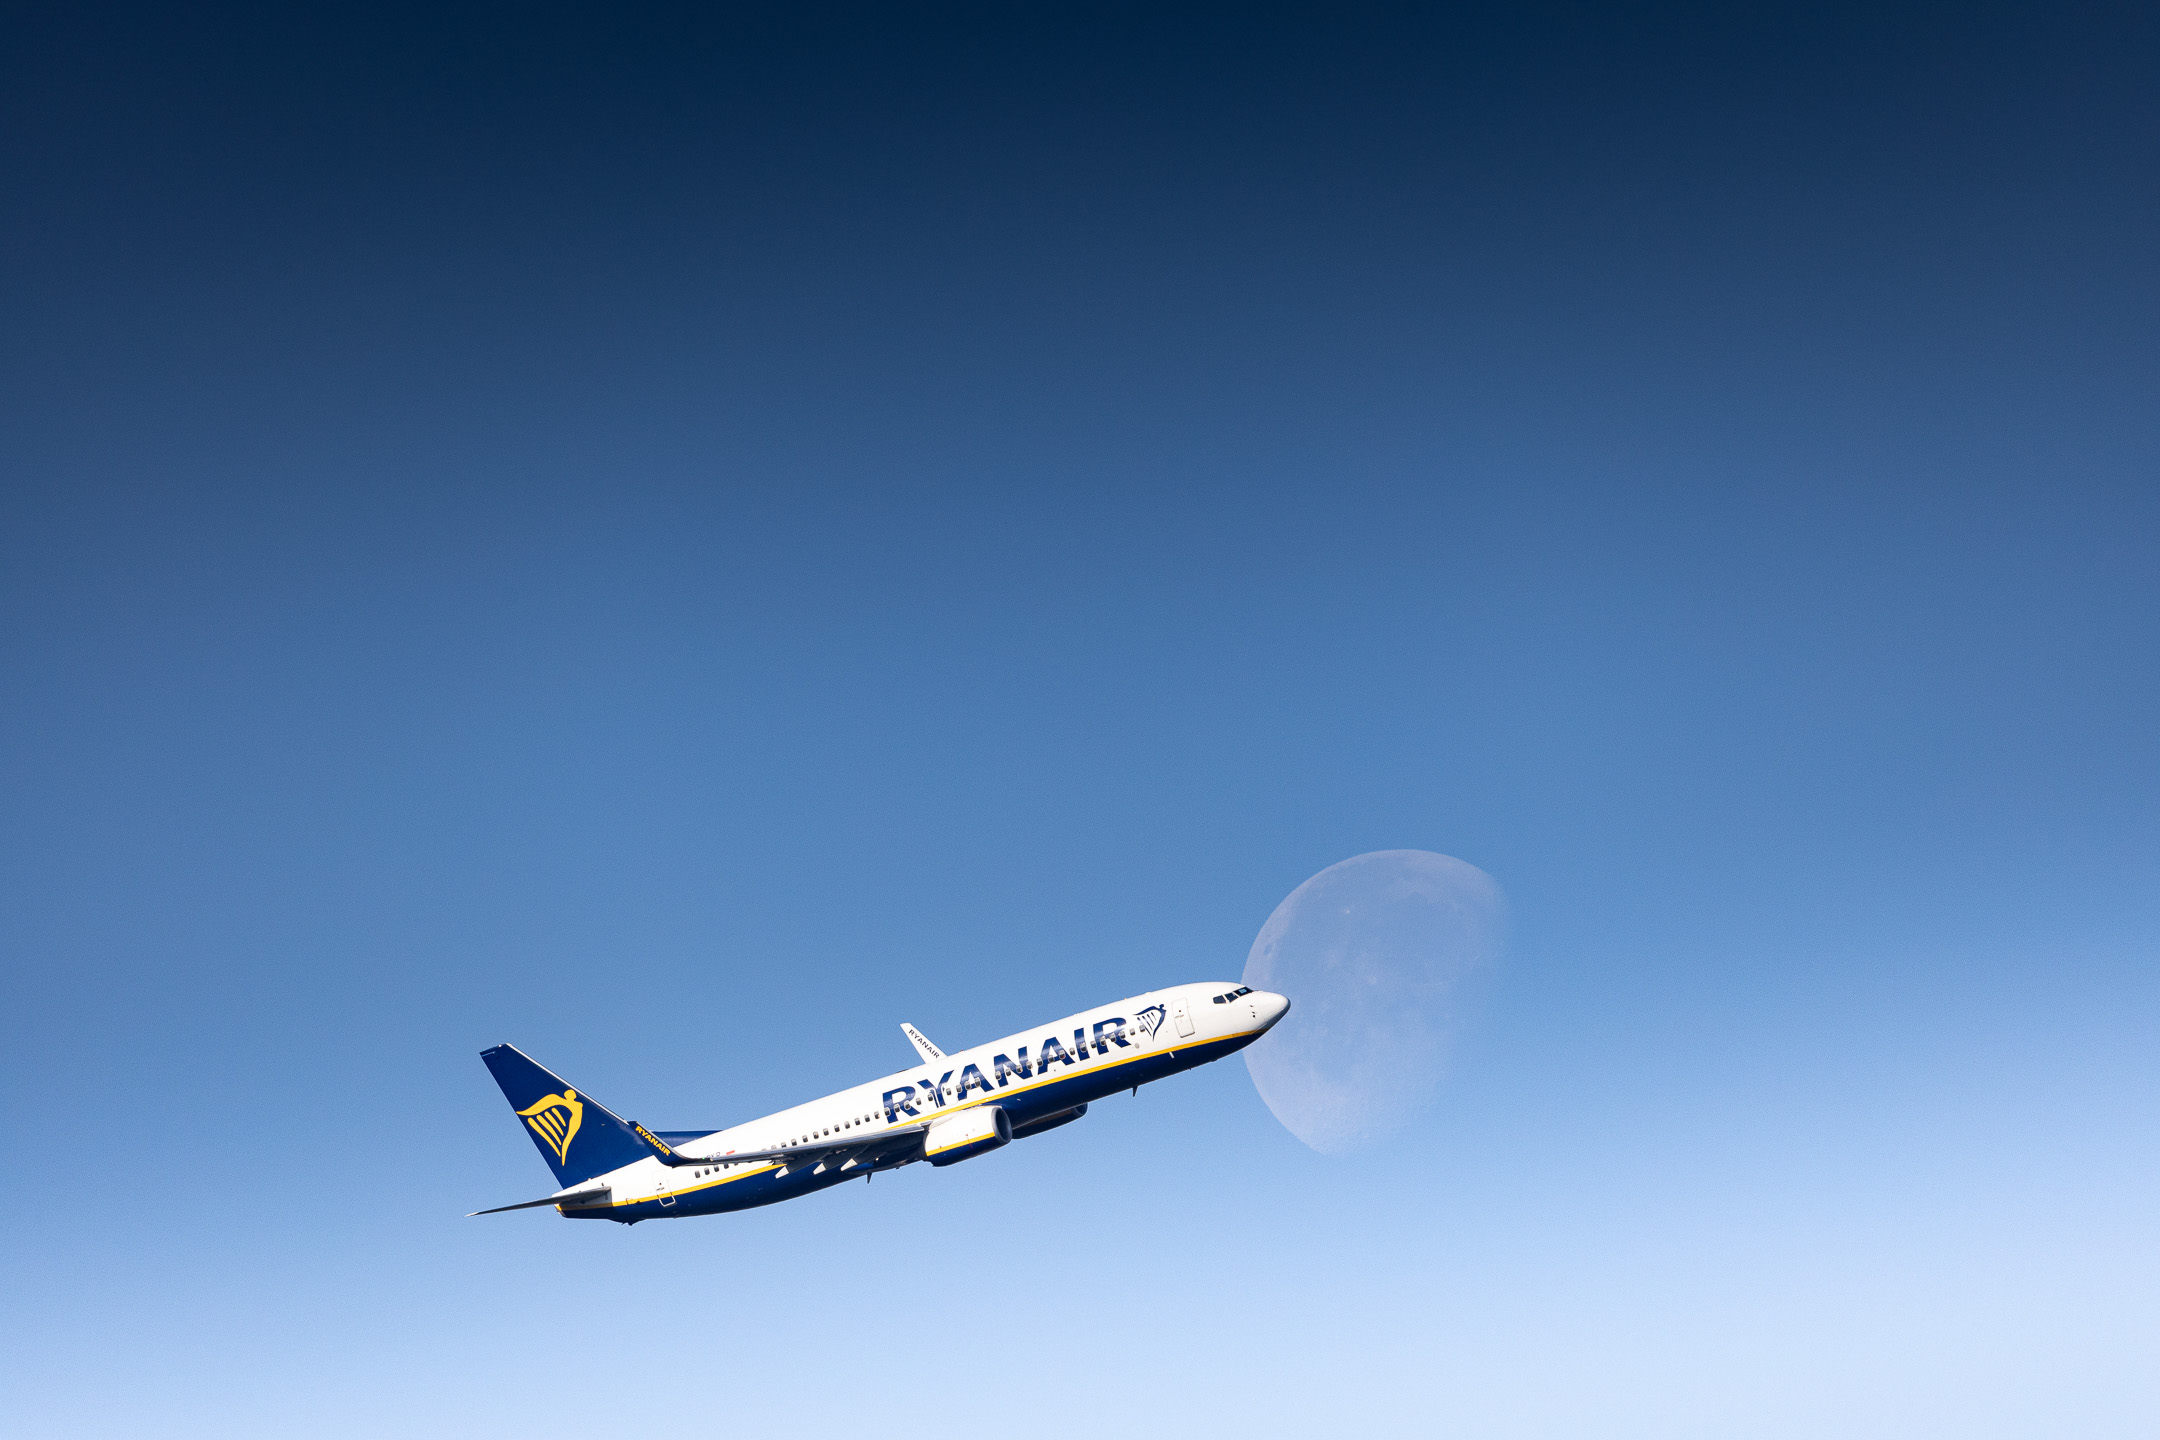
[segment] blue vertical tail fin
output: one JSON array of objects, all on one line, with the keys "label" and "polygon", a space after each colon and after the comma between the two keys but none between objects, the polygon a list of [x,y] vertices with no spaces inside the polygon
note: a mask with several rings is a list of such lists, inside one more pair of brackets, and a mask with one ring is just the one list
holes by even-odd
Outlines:
[{"label": "blue vertical tail fin", "polygon": [[629,1124],[507,1043],[482,1052],[484,1062],[561,1186],[566,1188],[655,1154]]}]

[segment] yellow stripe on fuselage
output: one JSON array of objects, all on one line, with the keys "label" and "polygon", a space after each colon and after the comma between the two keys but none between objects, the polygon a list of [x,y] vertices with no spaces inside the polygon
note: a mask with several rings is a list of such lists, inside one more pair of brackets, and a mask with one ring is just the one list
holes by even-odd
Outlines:
[{"label": "yellow stripe on fuselage", "polygon": [[[653,1203],[667,1197],[685,1195],[750,1178],[755,1175],[790,1168],[785,1164],[768,1164],[733,1175],[725,1175],[677,1190],[628,1199],[611,1200],[606,1208]],[[1128,1063],[1173,1053],[1180,1048],[1190,1049],[1259,1033],[1256,1029],[1196,1042],[1189,1046],[1168,1046],[1156,1051],[1121,1057],[1084,1073],[1100,1074]],[[1039,1070],[1033,1082],[991,1092],[998,1097],[1020,1094],[1076,1077],[1082,1070],[1077,1064],[1072,1069],[1054,1076],[1044,1077]],[[988,1103],[988,1096],[922,1115],[916,1123]],[[963,1142],[961,1146],[945,1146],[932,1153],[941,1153],[980,1141]],[[714,1157],[708,1163],[724,1166],[727,1162],[724,1157]],[[873,1143],[876,1135],[868,1135],[863,1143]],[[576,1209],[604,1208],[596,1206],[581,1206]],[[557,1206],[559,1214],[567,1207]]]}]

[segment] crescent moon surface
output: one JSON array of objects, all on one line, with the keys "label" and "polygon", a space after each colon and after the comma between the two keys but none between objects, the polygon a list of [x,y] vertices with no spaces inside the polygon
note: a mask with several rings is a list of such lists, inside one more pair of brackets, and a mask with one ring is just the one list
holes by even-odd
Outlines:
[{"label": "crescent moon surface", "polygon": [[1263,1040],[1245,1050],[1248,1069],[1264,1102],[1289,1131],[1322,1155],[1346,1155],[1394,1137],[1429,1110],[1437,1098],[1451,1040],[1459,1024],[1464,983],[1496,965],[1504,951],[1508,916],[1504,893],[1489,874],[1459,859],[1420,849],[1364,853],[1330,866],[1299,885],[1271,914],[1251,947],[1242,982],[1289,997],[1293,1008]]}]

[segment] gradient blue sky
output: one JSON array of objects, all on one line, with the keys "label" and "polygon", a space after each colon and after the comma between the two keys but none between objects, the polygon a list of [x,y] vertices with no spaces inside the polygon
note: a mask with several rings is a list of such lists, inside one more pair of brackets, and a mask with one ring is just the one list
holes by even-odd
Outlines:
[{"label": "gradient blue sky", "polygon": [[[2160,26],[2125,11],[1408,14],[1404,11],[880,6],[606,16],[530,5],[412,18],[373,9],[16,15],[0,57],[0,930],[8,1113],[0,1385],[21,1434],[221,1436],[827,1430],[1707,1437],[2146,1435],[2160,1404],[2160,406]],[[1268,912],[1306,876],[1355,852],[1406,846],[1463,856],[1507,887],[1515,937],[1419,1144],[1345,1163],[1312,1155],[1276,1125],[1232,1061],[990,1158],[739,1216],[631,1229],[462,1212],[549,1188],[476,1056],[510,1039],[623,1113],[662,1128],[727,1124],[899,1065],[904,1018],[954,1046],[1160,983],[1235,976]]]}]

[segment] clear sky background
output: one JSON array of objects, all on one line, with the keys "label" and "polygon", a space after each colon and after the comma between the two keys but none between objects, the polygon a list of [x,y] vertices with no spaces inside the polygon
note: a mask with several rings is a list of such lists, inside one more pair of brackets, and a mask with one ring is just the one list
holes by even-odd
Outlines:
[{"label": "clear sky background", "polygon": [[[1345,9],[886,6],[388,13],[377,7],[15,13],[0,51],[0,920],[9,1223],[0,1237],[0,1392],[23,1435],[987,1433],[1734,1437],[2148,1435],[2160,1396],[2160,378],[2160,28],[2133,8],[1750,14],[1508,9],[1499,19]],[[950,1048],[1161,983],[1235,977],[1271,908],[1322,866],[1383,847],[1460,855],[1507,888],[1515,936],[1416,1142],[1343,1162],[1308,1152],[1274,1122],[1236,1061],[1100,1105],[1083,1123],[944,1173],[922,1167],[758,1213],[636,1228],[465,1213],[551,1188],[476,1055],[512,1040],[623,1114],[664,1129],[727,1124],[900,1066],[907,1019]]]}]

